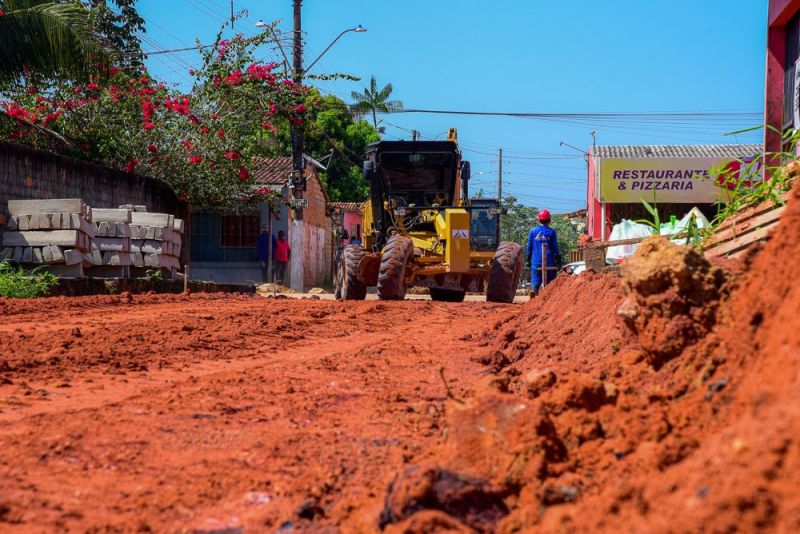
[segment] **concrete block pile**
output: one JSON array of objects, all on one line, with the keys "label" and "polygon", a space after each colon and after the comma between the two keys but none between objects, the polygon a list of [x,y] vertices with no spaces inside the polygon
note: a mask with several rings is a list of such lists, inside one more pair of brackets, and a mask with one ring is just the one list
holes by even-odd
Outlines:
[{"label": "concrete block pile", "polygon": [[92,217],[95,233],[94,245],[92,250],[93,266],[89,274],[97,276],[104,276],[125,277],[129,276],[129,268],[133,263],[131,252],[131,211],[127,209],[104,209],[92,208]]},{"label": "concrete block pile", "polygon": [[142,211],[132,211],[131,216],[131,250],[133,258],[133,266],[143,268],[163,268],[172,271],[181,268],[179,259],[182,243],[183,223],[182,219],[175,219],[173,215],[162,213],[153,213]]},{"label": "concrete block pile", "polygon": [[59,276],[66,277],[84,277],[84,268],[93,265],[92,248],[95,236],[95,228],[92,222],[92,210],[80,199],[49,199],[47,200],[12,200],[8,202],[9,215],[0,250],[0,260],[9,259],[29,267],[41,266]]}]

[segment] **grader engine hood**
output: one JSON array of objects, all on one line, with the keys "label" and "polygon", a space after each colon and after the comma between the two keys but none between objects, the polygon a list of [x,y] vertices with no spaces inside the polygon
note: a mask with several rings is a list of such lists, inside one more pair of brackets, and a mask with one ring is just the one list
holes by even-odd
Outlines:
[{"label": "grader engine hood", "polygon": [[438,215],[435,220],[436,231],[439,239],[445,242],[445,262],[448,272],[463,273],[469,272],[470,266],[470,215],[465,209],[451,208]]}]

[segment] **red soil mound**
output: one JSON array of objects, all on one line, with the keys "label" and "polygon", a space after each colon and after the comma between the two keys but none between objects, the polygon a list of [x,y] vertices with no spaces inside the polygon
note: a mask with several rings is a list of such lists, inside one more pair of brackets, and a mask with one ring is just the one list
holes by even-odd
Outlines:
[{"label": "red soil mound", "polygon": [[[642,247],[641,261],[659,264],[632,263],[624,274],[624,286],[616,276],[594,274],[559,279],[520,311],[511,311],[477,339],[486,351],[473,355],[492,374],[475,384],[473,398],[449,401],[447,419],[448,431],[436,460],[447,470],[473,477],[503,494],[510,513],[494,523],[497,532],[539,531],[685,531],[800,532],[800,402],[800,294],[793,261],[800,253],[800,189],[796,193],[773,239],[760,251],[730,293],[724,273],[710,266],[703,258],[662,241]],[[496,507],[481,520],[456,514],[459,523],[485,532],[486,519],[496,519]],[[421,518],[404,522],[405,532],[424,532],[431,524]],[[440,503],[426,508],[447,511]]]}]

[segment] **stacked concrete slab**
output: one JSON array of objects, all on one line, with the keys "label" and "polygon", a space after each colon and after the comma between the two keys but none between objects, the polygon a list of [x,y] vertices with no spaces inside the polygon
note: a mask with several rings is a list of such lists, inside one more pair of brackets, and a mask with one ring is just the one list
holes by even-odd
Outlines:
[{"label": "stacked concrete slab", "polygon": [[131,216],[131,249],[133,260],[133,266],[141,268],[163,268],[173,273],[181,267],[179,259],[182,243],[183,223],[182,219],[175,219],[173,215],[162,213],[152,213],[144,211],[132,211]]},{"label": "stacked concrete slab", "polygon": [[120,209],[104,209],[92,208],[92,217],[95,233],[94,245],[92,250],[93,264],[89,274],[93,276],[106,277],[130,277],[130,267],[133,263],[131,253],[131,210],[126,208]]},{"label": "stacked concrete slab", "polygon": [[91,209],[80,199],[48,199],[46,200],[12,200],[8,202],[9,215],[0,250],[0,259],[10,259],[27,267],[41,266],[59,276],[66,277],[84,277],[84,268],[92,265],[92,247],[94,239],[94,228]]}]

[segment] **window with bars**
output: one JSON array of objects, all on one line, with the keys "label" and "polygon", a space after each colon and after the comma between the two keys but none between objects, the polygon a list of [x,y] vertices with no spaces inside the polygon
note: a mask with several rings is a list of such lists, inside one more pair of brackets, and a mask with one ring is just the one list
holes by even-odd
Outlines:
[{"label": "window with bars", "polygon": [[260,215],[223,215],[220,219],[221,228],[220,231],[220,246],[224,248],[255,248],[258,237],[260,228]]},{"label": "window with bars", "polygon": [[797,97],[795,84],[796,72],[796,64],[800,55],[800,12],[792,17],[786,27],[786,41],[784,67],[783,130],[791,129],[800,125],[794,125],[794,111]]}]

